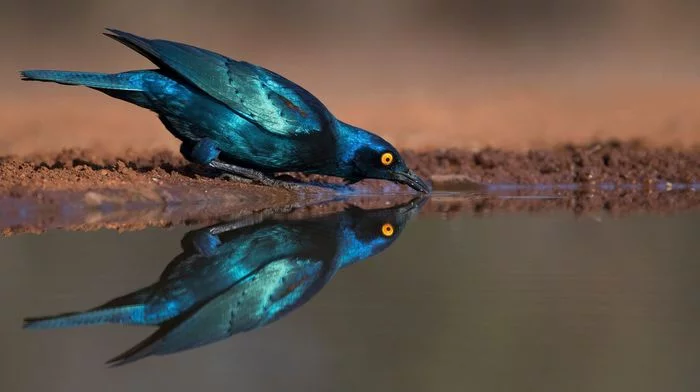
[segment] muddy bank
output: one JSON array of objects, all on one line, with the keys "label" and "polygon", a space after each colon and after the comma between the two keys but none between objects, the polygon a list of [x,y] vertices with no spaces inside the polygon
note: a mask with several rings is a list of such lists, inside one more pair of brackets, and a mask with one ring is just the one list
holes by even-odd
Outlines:
[{"label": "muddy bank", "polygon": [[343,201],[315,201],[310,199],[289,204],[263,204],[241,203],[240,199],[221,202],[217,201],[160,205],[154,204],[142,205],[105,203],[97,207],[83,208],[80,198],[77,203],[66,200],[66,204],[50,206],[33,204],[32,200],[17,198],[10,203],[5,200],[0,200],[0,233],[5,236],[26,233],[41,233],[49,230],[58,229],[76,231],[89,231],[103,229],[122,231],[140,230],[151,227],[164,228],[179,225],[207,225],[256,217],[260,218],[277,214],[283,214],[298,218],[327,214],[344,208],[349,205],[357,205],[366,208],[381,208],[410,201],[412,196],[404,196],[396,198],[359,198],[351,202]]},{"label": "muddy bank", "polygon": [[[441,175],[459,175],[481,183],[551,184],[598,183],[634,184],[658,181],[681,183],[700,183],[700,147],[683,149],[664,147],[649,147],[640,142],[624,142],[611,141],[578,146],[566,145],[554,148],[522,152],[489,148],[475,151],[455,149],[443,149],[420,152],[409,150],[401,152],[409,166],[424,176],[439,179]],[[169,151],[152,152],[147,154],[130,151],[114,154],[99,150],[66,150],[56,154],[0,157],[0,191],[5,192],[13,188],[56,189],[82,189],[143,184],[158,184],[167,181],[177,185],[188,186],[198,184],[209,186],[218,181],[206,178],[208,173],[195,165],[190,165],[177,154]]]},{"label": "muddy bank", "polygon": [[612,141],[578,146],[568,145],[555,148],[522,152],[493,149],[486,149],[477,151],[451,150],[441,150],[429,152],[405,152],[406,159],[423,174],[465,174],[477,182],[492,183],[546,184],[597,183],[635,184],[647,182],[660,181],[683,183],[692,183],[700,181],[700,148],[681,149],[648,147],[639,142],[620,142]]},{"label": "muddy bank", "polygon": [[[82,230],[106,227],[126,230],[186,223],[209,223],[271,208],[300,207],[336,199],[338,195],[326,189],[311,186],[296,192],[218,179],[213,172],[188,163],[174,153],[158,152],[146,155],[127,152],[117,155],[87,150],[68,150],[58,154],[0,158],[0,228],[7,233],[62,228]],[[664,192],[657,185],[669,183],[697,184],[700,180],[700,149],[679,150],[647,147],[639,143],[608,142],[581,146],[565,146],[548,150],[534,150],[522,153],[491,149],[472,152],[463,150],[440,150],[429,152],[403,151],[408,164],[424,176],[432,179],[436,189],[481,191],[480,184],[578,184],[583,187],[575,191],[550,190],[543,193],[556,199],[524,200],[502,198],[511,194],[457,196],[437,195],[424,208],[424,213],[437,213],[447,216],[456,213],[485,214],[495,212],[566,210],[579,214],[605,212],[616,214],[643,212],[671,213],[699,207],[700,199],[696,190]],[[380,181],[363,181],[354,188],[359,194],[406,193],[407,188]],[[633,189],[601,189],[602,184],[638,185]],[[376,197],[367,196],[362,203],[372,202]],[[520,195],[532,196],[532,191],[521,191]]]},{"label": "muddy bank", "polygon": [[[272,204],[270,208],[260,200],[250,203],[234,197],[228,200],[167,205],[149,204],[111,203],[107,201],[101,204],[85,208],[84,198],[93,198],[95,193],[91,191],[92,196],[84,195],[68,192],[63,195],[57,193],[52,196],[66,204],[42,204],[35,199],[20,198],[0,199],[0,232],[4,235],[27,233],[39,233],[54,229],[81,231],[108,229],[123,231],[139,230],[150,227],[166,228],[177,225],[206,225],[252,217],[262,218],[273,214],[284,214],[293,218],[301,218],[326,214],[345,208],[350,205],[367,209],[382,208],[411,201],[414,195],[369,196],[333,201],[305,200],[290,204]],[[532,199],[532,195],[463,193],[458,195],[437,194],[427,201],[421,212],[425,216],[449,219],[465,216],[479,217],[510,213],[540,213],[563,212],[577,216],[598,219],[605,217],[616,218],[639,213],[664,215],[691,211],[700,211],[700,196],[695,192],[685,191],[655,192],[639,191],[627,192],[621,191],[579,192],[560,192]],[[62,199],[68,195],[72,200]]]}]

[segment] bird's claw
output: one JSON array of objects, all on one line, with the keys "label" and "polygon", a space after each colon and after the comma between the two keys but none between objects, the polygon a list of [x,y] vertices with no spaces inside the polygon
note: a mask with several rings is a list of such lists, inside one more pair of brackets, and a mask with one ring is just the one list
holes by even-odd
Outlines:
[{"label": "bird's claw", "polygon": [[249,184],[255,182],[251,179],[229,173],[222,173],[217,176],[217,178],[229,181],[242,183]]},{"label": "bird's claw", "polygon": [[303,188],[303,184],[296,182],[281,180],[274,179],[272,178],[266,177],[261,179],[257,179],[254,181],[266,186],[283,188],[290,190],[298,190]]},{"label": "bird's claw", "polygon": [[256,183],[267,186],[275,187],[279,187],[290,190],[298,190],[302,188],[302,184],[294,182],[275,179],[270,177],[264,173],[252,169],[240,167],[238,166],[214,160],[209,163],[210,167],[217,169],[223,172],[219,177],[246,183]]}]

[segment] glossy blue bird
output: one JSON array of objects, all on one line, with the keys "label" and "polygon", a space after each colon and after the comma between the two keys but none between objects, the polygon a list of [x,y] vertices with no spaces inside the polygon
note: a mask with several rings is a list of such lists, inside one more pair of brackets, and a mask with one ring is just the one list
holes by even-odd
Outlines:
[{"label": "glossy blue bird", "polygon": [[157,331],[131,349],[108,362],[118,366],[152,355],[165,355],[197,347],[224,339],[234,334],[262,327],[278,319],[307,302],[341,269],[377,254],[393,243],[411,218],[417,214],[426,199],[415,199],[407,204],[376,210],[365,210],[355,207],[325,216],[293,220],[280,216],[254,223],[240,222],[223,224],[189,232],[182,240],[183,253],[172,260],[156,283],[86,311],[25,319],[25,328],[38,329],[71,327],[112,323],[135,325],[158,325]]},{"label": "glossy blue bird", "polygon": [[342,177],[349,184],[367,178],[383,179],[405,184],[421,192],[430,192],[430,187],[408,167],[396,149],[384,139],[365,130],[340,121],[314,95],[281,75],[256,65],[232,59],[211,51],[172,41],[145,38],[119,30],[109,29],[107,35],[143,55],[159,68],[154,70],[142,70],[113,74],[44,70],[26,70],[21,73],[23,79],[89,87],[155,112],[168,130],[182,142],[180,151],[187,160],[267,185],[295,187],[292,183],[275,179],[275,173],[296,172]]}]

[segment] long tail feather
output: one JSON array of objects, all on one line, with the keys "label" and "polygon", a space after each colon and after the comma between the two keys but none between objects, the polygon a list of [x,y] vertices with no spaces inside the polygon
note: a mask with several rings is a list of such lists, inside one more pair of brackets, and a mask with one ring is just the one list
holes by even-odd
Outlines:
[{"label": "long tail feather", "polygon": [[112,358],[105,363],[111,367],[119,367],[139,360],[150,356],[154,354],[154,347],[158,344],[162,334],[160,330],[159,330],[154,333],[128,350],[113,358]]},{"label": "long tail feather", "polygon": [[66,313],[52,316],[28,318],[24,320],[23,328],[30,329],[42,329],[65,328],[90,325],[98,325],[110,323],[133,324],[142,324],[144,317],[144,305],[132,305],[114,308],[100,308],[83,312]]},{"label": "long tail feather", "polygon": [[20,73],[22,80],[33,81],[52,82],[67,85],[81,85],[97,89],[110,90],[142,91],[142,78],[136,77],[137,72],[129,72],[114,74],[110,74],[90,72],[60,71],[56,70],[25,70]]}]

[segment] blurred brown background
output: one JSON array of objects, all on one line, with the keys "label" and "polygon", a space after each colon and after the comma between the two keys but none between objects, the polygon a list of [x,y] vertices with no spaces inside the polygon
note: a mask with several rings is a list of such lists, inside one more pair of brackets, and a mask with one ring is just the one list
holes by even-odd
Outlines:
[{"label": "blurred brown background", "polygon": [[125,149],[177,148],[177,144],[151,113],[84,88],[21,82],[16,72],[26,68],[48,68],[115,72],[152,66],[139,55],[100,35],[104,27],[114,27],[143,35],[190,43],[268,67],[302,85],[322,99],[338,117],[376,132],[402,147],[422,149],[434,147],[480,148],[490,146],[510,148],[544,147],[562,143],[614,138],[624,139],[641,138],[654,145],[689,146],[700,144],[700,39],[700,2],[688,0],[378,0],[339,1],[319,0],[293,1],[166,1],[13,0],[0,2],[0,154],[59,150],[66,147],[95,147],[118,151]]}]

